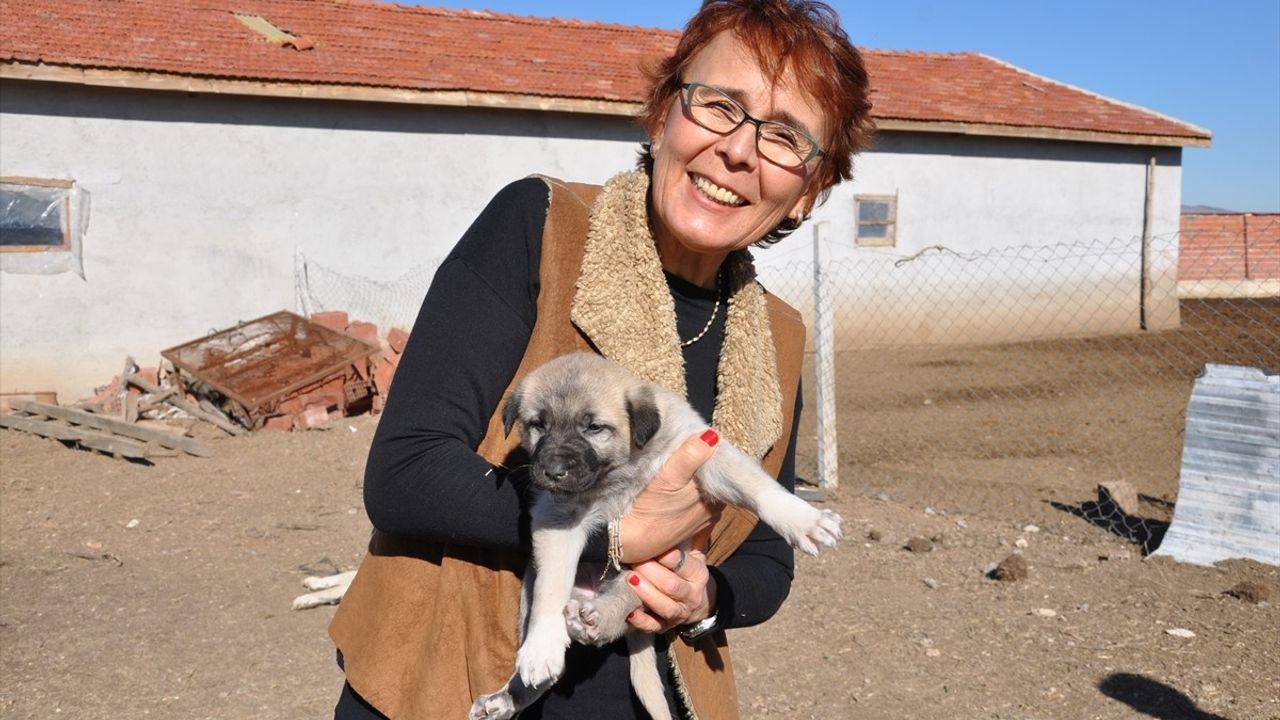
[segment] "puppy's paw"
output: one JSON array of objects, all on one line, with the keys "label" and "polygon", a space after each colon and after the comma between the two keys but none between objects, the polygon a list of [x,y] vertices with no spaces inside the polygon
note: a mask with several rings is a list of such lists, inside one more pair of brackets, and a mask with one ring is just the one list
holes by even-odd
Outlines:
[{"label": "puppy's paw", "polygon": [[[806,534],[809,539],[818,546],[829,548],[834,547],[842,536],[842,517],[833,511],[824,509],[820,513],[816,521]],[[817,553],[818,548],[816,546],[812,555]]]},{"label": "puppy's paw", "polygon": [[475,700],[468,714],[468,720],[508,720],[514,716],[516,712],[513,699],[506,690],[499,692],[481,696]]},{"label": "puppy's paw", "polygon": [[795,503],[788,503],[788,507],[767,514],[772,516],[765,520],[794,547],[810,555],[817,555],[822,548],[833,547],[842,536],[842,517],[830,510],[819,510],[796,498]]},{"label": "puppy's paw", "polygon": [[641,607],[639,600],[620,576],[616,576],[601,593],[592,597],[573,597],[564,610],[567,631],[574,641],[583,644],[602,647],[622,637],[629,628],[627,618],[631,612]]},{"label": "puppy's paw", "polygon": [[599,614],[592,600],[572,598],[566,605],[563,611],[568,634],[573,642],[586,645],[596,645],[599,639]]},{"label": "puppy's paw", "polygon": [[564,669],[565,655],[570,639],[564,624],[548,622],[532,629],[517,653],[517,668],[522,682],[528,687],[541,687],[552,683],[559,678]]}]

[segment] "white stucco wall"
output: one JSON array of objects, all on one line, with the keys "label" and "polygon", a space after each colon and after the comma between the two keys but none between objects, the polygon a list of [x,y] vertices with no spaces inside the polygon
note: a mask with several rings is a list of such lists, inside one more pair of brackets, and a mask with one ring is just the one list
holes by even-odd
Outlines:
[{"label": "white stucco wall", "polygon": [[72,273],[47,276],[0,273],[0,392],[58,389],[60,402],[74,400],[118,373],[127,354],[153,366],[163,349],[280,309],[294,309],[295,249],[323,265],[375,280],[396,278],[405,270],[442,257],[492,195],[504,184],[534,172],[598,182],[632,163],[641,134],[624,118],[231,97],[85,88],[71,85],[5,82],[0,98],[0,174],[73,179],[92,195],[91,215],[83,249],[85,280]]},{"label": "white stucco wall", "polygon": [[[295,256],[299,251],[314,263],[373,281],[390,281],[440,259],[497,189],[512,180],[537,172],[596,183],[632,165],[641,134],[624,118],[149,92],[7,81],[0,92],[0,174],[73,179],[93,197],[84,247],[84,280],[72,273],[45,276],[0,273],[0,392],[57,389],[62,402],[74,400],[118,372],[126,354],[153,365],[160,351],[231,324],[295,306]],[[913,266],[943,263],[931,272],[894,272],[893,261],[936,244],[962,251],[1140,236],[1147,150],[1112,146],[904,134],[886,136],[858,162],[856,181],[837,189],[815,217],[829,221],[827,249],[847,288],[839,293],[845,332],[863,338],[874,324],[928,343],[983,338],[926,308],[917,285],[972,297],[976,280],[946,266],[954,257],[924,257]],[[899,194],[897,248],[869,250],[852,247],[854,194]],[[804,302],[811,270],[810,230],[806,227],[778,247],[758,253],[766,282]],[[1076,258],[1051,264],[1071,284],[1086,276],[1115,286],[1116,326],[1137,329],[1136,273],[1132,268],[1109,268]],[[1058,281],[1014,276],[1026,267],[1002,267],[999,260],[982,277],[989,288],[1027,287],[1006,310],[1015,314],[1043,311],[1017,298],[1031,297],[1060,315]],[[1159,151],[1155,234],[1177,231],[1180,186],[1179,150]],[[993,327],[1011,328],[1009,320],[987,307]],[[1176,242],[1157,262],[1176,264]]]},{"label": "white stucco wall", "polygon": [[[837,187],[813,219],[830,223],[823,231],[823,254],[833,282],[839,347],[885,344],[1020,340],[1032,337],[1139,330],[1140,262],[1148,159],[1154,151],[1157,161],[1154,194],[1147,329],[1169,328],[1178,324],[1175,279],[1181,183],[1180,150],[1034,140],[898,133],[882,135],[875,150],[857,159],[854,181]],[[812,229],[804,228],[782,246],[759,253],[766,281],[803,305],[810,286],[793,263],[812,258]],[[896,243],[893,247],[855,247],[855,195],[898,196]]]}]

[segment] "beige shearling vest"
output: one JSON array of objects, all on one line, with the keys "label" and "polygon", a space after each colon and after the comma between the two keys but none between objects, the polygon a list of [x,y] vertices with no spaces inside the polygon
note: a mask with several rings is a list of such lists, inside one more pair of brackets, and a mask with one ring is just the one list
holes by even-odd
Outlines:
[{"label": "beige shearling vest", "polygon": [[[329,633],[343,656],[347,679],[359,694],[391,719],[464,719],[475,696],[501,689],[514,669],[521,574],[528,557],[519,553],[426,542],[391,536],[375,529],[366,555],[331,624]],[[615,236],[620,226],[648,228],[641,211],[648,179],[628,172],[602,188],[548,179],[550,202],[543,234],[537,318],[528,347],[507,393],[532,369],[561,354],[581,350],[599,352],[626,365],[643,378],[684,391],[682,361],[651,348],[674,337],[674,308],[660,272],[638,272],[630,263],[655,264],[640,238],[640,259],[619,255]],[[806,336],[799,314],[755,284],[748,257],[730,277],[730,299],[714,426],[746,452],[754,452],[775,477],[787,449]],[[737,720],[738,703],[725,635],[720,631],[691,647],[672,632],[670,646],[679,692],[698,720]],[[750,512],[727,507],[713,532],[709,563],[720,563],[739,546],[756,522]],[[501,465],[517,447],[517,437],[505,437],[498,405],[477,452],[492,464]],[[617,278],[648,275],[636,288]]]}]

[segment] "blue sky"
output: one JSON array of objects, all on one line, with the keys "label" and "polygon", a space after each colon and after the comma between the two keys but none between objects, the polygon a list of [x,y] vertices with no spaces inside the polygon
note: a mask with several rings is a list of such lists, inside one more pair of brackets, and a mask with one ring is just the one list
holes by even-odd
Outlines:
[{"label": "blue sky", "polygon": [[[1280,212],[1280,0],[1080,0],[1052,2],[1041,0],[896,0],[869,2],[830,0],[855,44],[871,48],[948,52],[975,50],[1034,72],[1209,129],[1214,135],[1212,148],[1186,148],[1183,155],[1183,203],[1257,212]],[[678,29],[697,8],[697,0],[649,0],[614,2],[575,0],[434,0],[409,4],[478,9],[525,15],[549,16]]]}]

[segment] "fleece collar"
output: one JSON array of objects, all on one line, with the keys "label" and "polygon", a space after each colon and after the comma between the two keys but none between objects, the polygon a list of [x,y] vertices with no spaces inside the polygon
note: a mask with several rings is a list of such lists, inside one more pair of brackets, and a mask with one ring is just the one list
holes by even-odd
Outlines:
[{"label": "fleece collar", "polygon": [[[583,260],[571,309],[571,319],[604,356],[623,365],[639,377],[686,397],[684,360],[679,344],[674,303],[667,285],[648,220],[648,175],[637,169],[616,176],[608,181],[592,206]],[[743,250],[729,254],[722,267],[728,297],[725,337],[718,366],[718,392],[712,425],[736,447],[759,459],[782,435],[782,401],[768,311],[763,289],[755,280],[755,270],[749,251]]]}]

